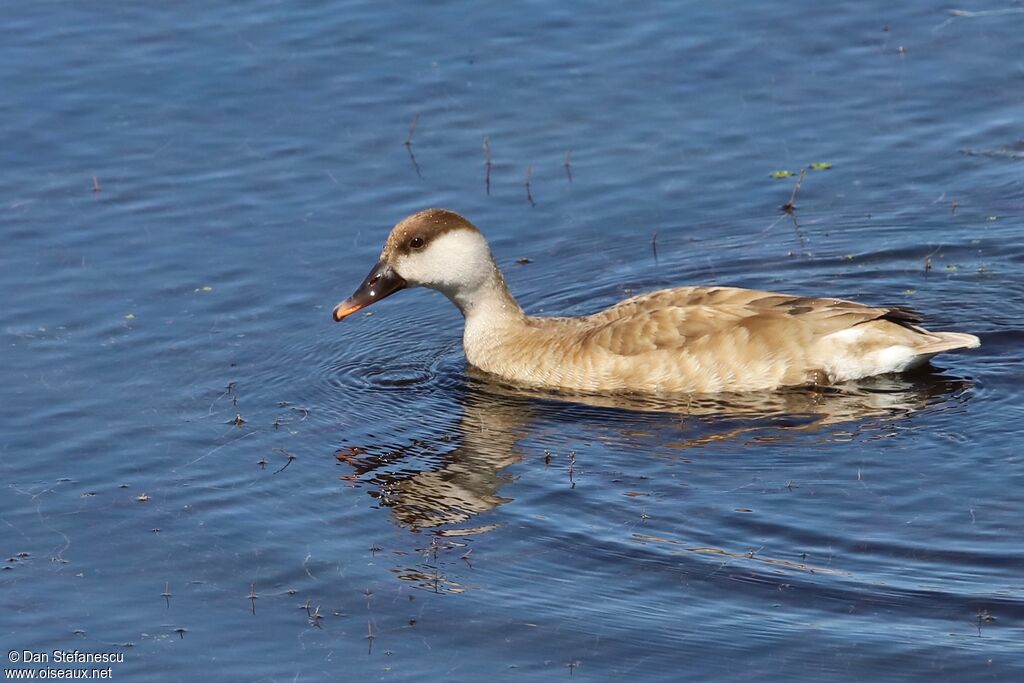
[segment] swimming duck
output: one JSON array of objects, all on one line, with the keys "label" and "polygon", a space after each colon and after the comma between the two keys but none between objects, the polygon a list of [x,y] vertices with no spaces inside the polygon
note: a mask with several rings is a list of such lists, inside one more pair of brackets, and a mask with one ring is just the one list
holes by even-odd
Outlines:
[{"label": "swimming duck", "polygon": [[980,346],[978,337],[960,332],[931,332],[919,326],[920,316],[902,307],[873,307],[839,299],[806,297],[746,289],[715,286],[665,289],[630,298],[593,315],[578,317],[543,317],[526,315],[511,294],[483,235],[470,221],[453,211],[434,208],[415,213],[395,225],[385,243],[379,261],[353,295],[333,309],[336,322],[405,287],[425,287],[441,291],[459,308],[465,319],[463,345],[469,364],[514,384],[595,394],[619,392],[662,393],[704,393],[750,391],[809,384],[827,385],[880,374],[901,372],[922,365],[937,353]]}]

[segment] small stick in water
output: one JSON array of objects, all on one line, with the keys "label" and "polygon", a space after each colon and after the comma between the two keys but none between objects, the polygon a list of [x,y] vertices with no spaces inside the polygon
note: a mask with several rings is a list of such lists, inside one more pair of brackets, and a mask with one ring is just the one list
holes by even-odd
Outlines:
[{"label": "small stick in water", "polygon": [[806,174],[806,168],[802,169],[792,192],[790,199],[782,208],[782,210],[788,213],[792,213],[795,209],[795,200]]},{"label": "small stick in water", "polygon": [[492,165],[492,156],[488,136],[483,136],[483,148],[485,156],[485,182],[486,192],[489,197],[490,194],[490,182]]},{"label": "small stick in water", "polygon": [[564,168],[565,168],[568,180],[571,183],[573,180],[571,165],[571,150],[568,150],[565,157]]},{"label": "small stick in water", "polygon": [[421,113],[417,112],[414,117],[410,126],[406,141],[404,143],[409,155],[411,161],[418,177],[422,178],[420,167],[418,164],[412,149],[412,144],[413,138]]},{"label": "small stick in water", "polygon": [[256,613],[255,607],[256,601],[259,597],[255,591],[255,585],[253,582],[251,585],[251,589],[250,593],[248,597],[252,604],[252,614],[255,615]]},{"label": "small stick in water", "polygon": [[658,264],[657,241],[657,231],[654,231],[652,235],[651,243],[653,255],[655,261],[656,267]]},{"label": "small stick in water", "polygon": [[273,451],[278,452],[286,456],[287,460],[285,464],[279,469],[272,474],[276,474],[275,475],[281,472],[288,467],[297,456],[281,448],[274,448]]},{"label": "small stick in water", "polygon": [[536,206],[535,202],[532,196],[531,186],[532,170],[532,164],[527,167],[525,186],[527,193],[527,197],[529,202],[531,206]]}]

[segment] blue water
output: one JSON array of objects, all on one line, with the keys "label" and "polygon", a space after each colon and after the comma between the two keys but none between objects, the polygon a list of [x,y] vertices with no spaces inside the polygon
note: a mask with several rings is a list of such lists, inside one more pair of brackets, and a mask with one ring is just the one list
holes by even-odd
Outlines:
[{"label": "blue water", "polygon": [[[1024,5],[964,2],[957,16],[938,3],[862,3],[590,4],[586,5],[447,3],[23,3],[6,8],[0,28],[0,206],[3,378],[0,388],[0,644],[3,650],[124,652],[111,673],[116,680],[718,680],[1018,680],[1024,672],[1024,461],[1022,457],[1024,302]],[[980,350],[937,358],[939,368],[816,394],[799,391],[663,405],[612,400],[577,403],[502,388],[464,366],[459,313],[437,293],[406,291],[338,326],[329,315],[372,266],[391,224],[426,205],[461,211],[485,232],[514,292],[530,313],[579,314],[661,286],[715,283],[913,306],[935,327],[979,334]],[[782,214],[798,172],[813,163],[796,194],[794,215]],[[493,160],[487,194],[484,137]]]}]

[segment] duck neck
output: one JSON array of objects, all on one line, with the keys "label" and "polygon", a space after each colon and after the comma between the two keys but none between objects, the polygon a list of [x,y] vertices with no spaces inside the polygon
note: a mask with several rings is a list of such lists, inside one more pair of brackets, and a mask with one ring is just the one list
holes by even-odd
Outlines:
[{"label": "duck neck", "polygon": [[521,323],[525,316],[522,310],[510,292],[498,267],[492,262],[491,272],[473,289],[462,289],[449,293],[449,297],[462,313],[466,321],[466,336],[475,335]]}]

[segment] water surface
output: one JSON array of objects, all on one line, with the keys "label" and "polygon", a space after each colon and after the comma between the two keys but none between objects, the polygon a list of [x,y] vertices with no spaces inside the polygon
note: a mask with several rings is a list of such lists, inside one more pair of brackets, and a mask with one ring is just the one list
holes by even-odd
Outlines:
[{"label": "water surface", "polygon": [[[7,10],[0,32],[0,122],[5,162],[0,172],[4,374],[0,420],[0,641],[7,649],[125,651],[114,678],[176,680],[613,680],[1011,680],[1021,677],[1024,594],[1021,320],[1024,315],[1024,187],[1021,162],[1024,17],[1017,6],[965,5],[960,16],[932,3],[859,3],[827,8],[804,1],[752,5],[509,6],[259,2],[236,7],[31,3]],[[979,334],[980,350],[937,358],[938,369],[831,390],[670,402],[577,401],[510,390],[465,368],[459,313],[435,292],[407,291],[338,326],[329,313],[369,270],[391,225],[411,211],[438,204],[463,212],[485,231],[515,293],[530,313],[585,314],[632,294],[675,284],[715,283],[914,307],[935,327]],[[796,181],[769,177],[811,165],[797,195],[795,216],[779,213]],[[484,136],[492,152],[489,195],[485,182]]]}]

